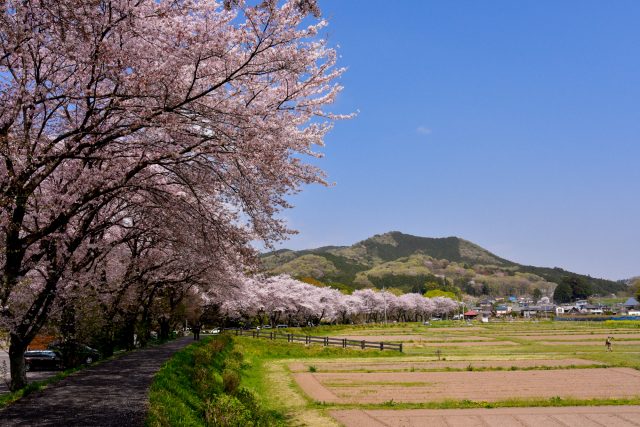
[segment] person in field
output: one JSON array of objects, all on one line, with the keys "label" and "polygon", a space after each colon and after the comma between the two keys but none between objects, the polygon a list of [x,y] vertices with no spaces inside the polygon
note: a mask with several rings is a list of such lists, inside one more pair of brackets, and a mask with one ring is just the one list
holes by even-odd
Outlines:
[{"label": "person in field", "polygon": [[605,342],[605,344],[607,351],[612,351],[612,342],[613,338],[614,337],[608,336]]}]

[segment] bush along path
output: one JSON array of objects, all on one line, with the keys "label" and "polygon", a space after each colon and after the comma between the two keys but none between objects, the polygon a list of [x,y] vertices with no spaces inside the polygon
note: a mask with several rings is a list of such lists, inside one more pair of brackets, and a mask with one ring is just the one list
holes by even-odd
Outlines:
[{"label": "bush along path", "polygon": [[0,412],[0,425],[5,426],[140,426],[144,425],[148,407],[148,391],[154,375],[173,354],[194,341],[189,337],[184,337],[158,346],[142,349],[126,354],[121,357],[82,370],[42,390],[26,396]]},{"label": "bush along path", "polygon": [[265,409],[253,391],[241,386],[241,376],[248,367],[241,352],[236,349],[234,340],[229,335],[222,335],[202,341],[179,352],[165,365],[155,377],[150,390],[150,408],[146,423],[148,427],[171,426],[259,427],[269,427],[286,425],[285,415],[272,410]]},{"label": "bush along path", "polygon": [[257,340],[247,337],[225,334],[206,339],[179,352],[161,369],[155,377],[149,393],[150,406],[146,423],[148,427],[180,426],[203,427],[276,427],[292,425],[336,425],[315,409],[309,410],[306,406],[306,401],[289,388],[291,380],[285,371],[274,376],[271,363],[304,358],[323,359],[373,357],[377,358],[392,357],[397,358],[400,353],[379,351],[372,349],[358,350],[324,346],[306,346],[291,342],[271,340],[267,341]]}]

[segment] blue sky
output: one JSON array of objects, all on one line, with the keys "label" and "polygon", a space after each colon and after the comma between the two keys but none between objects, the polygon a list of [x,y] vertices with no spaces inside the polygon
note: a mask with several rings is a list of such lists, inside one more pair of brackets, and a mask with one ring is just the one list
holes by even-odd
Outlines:
[{"label": "blue sky", "polygon": [[555,266],[598,277],[618,279],[640,274],[640,9],[639,1],[388,1],[320,0],[320,5],[330,24],[326,30],[331,44],[340,46],[341,64],[349,69],[340,81],[345,88],[333,110],[340,112],[360,111],[356,119],[338,123],[326,140],[325,158],[317,162],[328,174],[335,187],[310,186],[290,200],[296,206],[283,214],[300,233],[280,246],[297,249],[333,244],[348,245],[378,233],[394,230],[422,236],[458,236],[476,243],[507,259],[532,265]]}]

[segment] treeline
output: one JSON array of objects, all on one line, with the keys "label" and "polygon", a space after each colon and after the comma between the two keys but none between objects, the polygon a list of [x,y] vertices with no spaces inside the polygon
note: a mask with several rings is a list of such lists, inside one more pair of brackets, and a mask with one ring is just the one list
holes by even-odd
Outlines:
[{"label": "treeline", "polygon": [[352,294],[345,294],[334,288],[317,286],[294,279],[286,275],[267,277],[246,278],[235,291],[214,302],[215,310],[221,322],[227,325],[250,325],[255,326],[285,324],[295,326],[305,326],[309,324],[330,323],[358,323],[379,322],[385,319],[399,321],[424,321],[434,315],[445,316],[460,309],[460,305],[452,299],[442,297],[428,298],[418,293],[407,293],[398,296],[388,291],[376,291],[372,289],[355,290]]}]

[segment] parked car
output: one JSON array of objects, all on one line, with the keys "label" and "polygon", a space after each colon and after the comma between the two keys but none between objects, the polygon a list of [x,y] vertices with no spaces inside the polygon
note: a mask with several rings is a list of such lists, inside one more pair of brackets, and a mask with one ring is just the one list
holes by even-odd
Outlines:
[{"label": "parked car", "polygon": [[275,328],[287,328],[290,326],[286,324],[279,324],[275,326],[277,327]]},{"label": "parked car", "polygon": [[39,370],[59,370],[63,369],[63,359],[60,352],[52,350],[33,350],[24,352],[25,365],[26,371]]},{"label": "parked car", "polygon": [[88,365],[100,359],[102,354],[99,351],[79,342],[71,341],[62,343],[60,342],[53,343],[47,347],[50,349],[59,352],[62,356],[65,368],[70,368],[82,365]]}]

